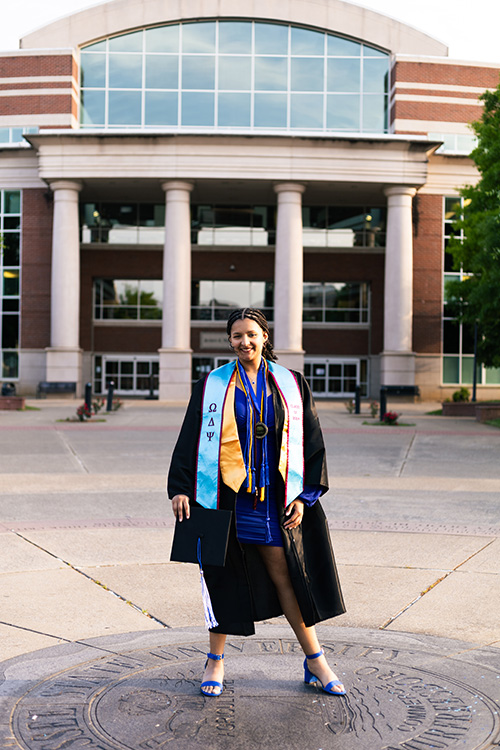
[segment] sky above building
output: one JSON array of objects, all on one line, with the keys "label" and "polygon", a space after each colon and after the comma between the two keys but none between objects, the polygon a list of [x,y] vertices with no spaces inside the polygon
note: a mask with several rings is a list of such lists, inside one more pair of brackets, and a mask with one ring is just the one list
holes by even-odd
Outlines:
[{"label": "sky above building", "polygon": [[[416,0],[363,0],[363,2],[353,3],[392,17],[418,29],[443,42],[449,47],[449,58],[481,62],[500,63],[500,42],[498,36],[498,30],[500,26],[500,0]],[[8,3],[8,9],[2,9],[2,23],[0,27],[0,50],[4,51],[18,48],[21,37],[61,17],[98,4],[87,0],[51,0],[47,3],[42,3],[38,0],[22,0],[22,2]]]}]

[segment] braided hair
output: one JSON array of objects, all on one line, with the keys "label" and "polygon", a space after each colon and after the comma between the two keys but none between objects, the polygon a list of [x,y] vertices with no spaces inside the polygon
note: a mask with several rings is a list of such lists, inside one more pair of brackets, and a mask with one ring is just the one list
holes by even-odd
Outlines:
[{"label": "braided hair", "polygon": [[270,335],[269,326],[267,319],[262,311],[254,308],[240,308],[230,313],[227,323],[227,334],[230,338],[233,324],[238,320],[242,320],[246,318],[255,321],[268,336],[268,337],[264,344],[262,352],[262,356],[269,361],[274,362],[278,359],[274,352],[269,336]]}]

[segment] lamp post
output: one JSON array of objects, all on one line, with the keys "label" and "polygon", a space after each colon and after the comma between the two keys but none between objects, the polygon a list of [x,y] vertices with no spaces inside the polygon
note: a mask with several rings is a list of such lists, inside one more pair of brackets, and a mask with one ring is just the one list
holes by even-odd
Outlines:
[{"label": "lamp post", "polygon": [[473,374],[473,383],[472,398],[472,402],[476,402],[477,378],[477,349],[478,327],[477,319],[474,323],[474,351]]}]

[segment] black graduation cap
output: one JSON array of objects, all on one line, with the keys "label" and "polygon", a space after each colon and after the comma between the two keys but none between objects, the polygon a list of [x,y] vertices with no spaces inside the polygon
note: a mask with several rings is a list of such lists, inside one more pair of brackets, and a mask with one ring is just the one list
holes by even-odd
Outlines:
[{"label": "black graduation cap", "polygon": [[224,566],[226,555],[232,511],[228,510],[212,510],[197,506],[191,506],[189,519],[185,518],[182,522],[176,521],[170,559],[172,561],[198,563],[198,540],[201,540],[201,565]]}]

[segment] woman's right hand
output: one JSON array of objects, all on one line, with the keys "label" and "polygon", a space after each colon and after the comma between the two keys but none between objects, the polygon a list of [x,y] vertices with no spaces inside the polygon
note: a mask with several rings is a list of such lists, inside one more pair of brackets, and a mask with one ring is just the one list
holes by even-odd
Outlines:
[{"label": "woman's right hand", "polygon": [[177,495],[172,498],[172,509],[175,517],[182,523],[183,518],[189,519],[190,515],[190,501],[188,496],[182,495]]}]

